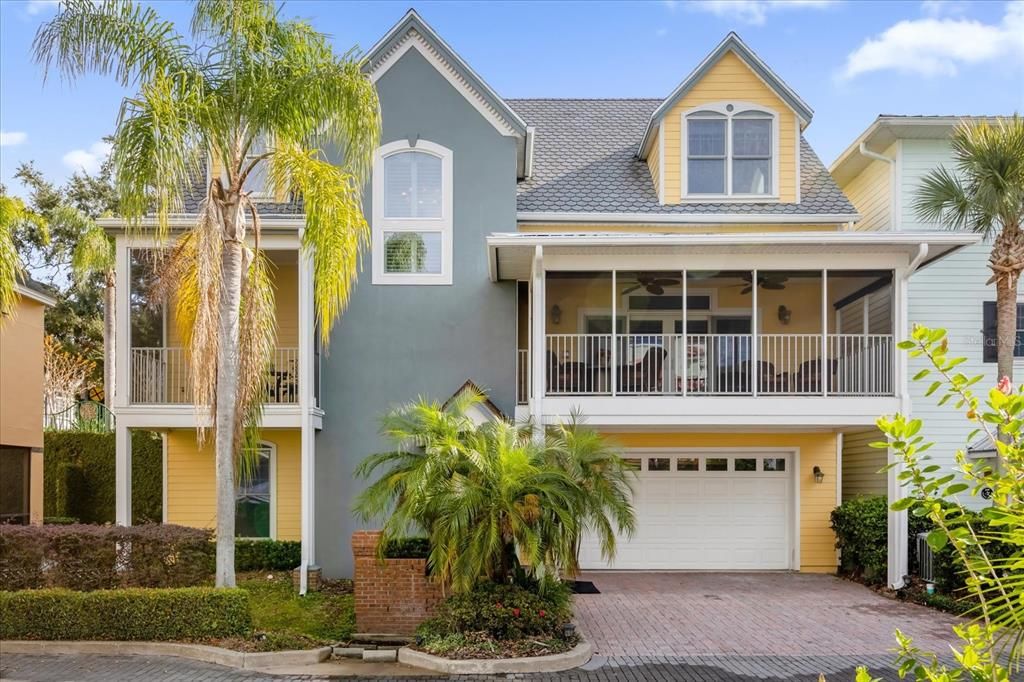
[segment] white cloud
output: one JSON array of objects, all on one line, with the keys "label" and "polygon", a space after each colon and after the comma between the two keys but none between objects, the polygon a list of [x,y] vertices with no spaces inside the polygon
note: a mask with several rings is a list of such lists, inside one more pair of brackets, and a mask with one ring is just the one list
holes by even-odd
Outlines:
[{"label": "white cloud", "polygon": [[0,131],[0,147],[16,146],[25,143],[27,140],[27,133],[20,131]]},{"label": "white cloud", "polygon": [[773,11],[803,9],[820,9],[836,4],[837,0],[698,0],[684,5],[689,9],[709,13],[719,17],[754,25],[761,25],[765,23],[769,14]]},{"label": "white cloud", "polygon": [[75,149],[65,154],[62,158],[63,162],[66,166],[74,171],[83,170],[88,173],[94,173],[98,171],[102,163],[110,153],[111,146],[108,142],[99,141],[92,144],[88,150],[84,149]]},{"label": "white cloud", "polygon": [[57,7],[59,0],[29,0],[26,7],[26,13],[33,16]]},{"label": "white cloud", "polygon": [[847,80],[868,72],[888,70],[926,76],[954,76],[960,67],[1006,59],[1013,63],[1024,58],[1024,3],[1011,2],[1006,5],[1006,13],[999,24],[988,24],[964,18],[928,18],[898,22],[876,37],[868,39],[848,56],[841,77]]},{"label": "white cloud", "polygon": [[965,0],[922,0],[921,5],[921,9],[923,13],[931,17],[952,16],[965,14],[970,4]]}]

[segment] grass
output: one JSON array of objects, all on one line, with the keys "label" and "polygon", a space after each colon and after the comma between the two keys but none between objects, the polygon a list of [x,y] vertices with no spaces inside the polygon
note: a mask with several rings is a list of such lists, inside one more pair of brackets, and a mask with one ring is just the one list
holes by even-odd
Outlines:
[{"label": "grass", "polygon": [[218,645],[246,651],[268,651],[312,648],[347,641],[353,632],[355,626],[353,598],[349,584],[341,581],[325,581],[322,591],[300,596],[293,589],[290,573],[261,573],[240,574],[237,586],[249,592],[254,634],[249,638],[217,641]]}]

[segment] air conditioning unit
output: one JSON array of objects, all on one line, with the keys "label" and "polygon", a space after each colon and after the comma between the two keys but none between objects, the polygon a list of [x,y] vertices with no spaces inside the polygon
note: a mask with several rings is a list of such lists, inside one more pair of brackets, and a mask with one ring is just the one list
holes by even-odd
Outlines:
[{"label": "air conditioning unit", "polygon": [[934,554],[927,540],[928,533],[920,533],[916,535],[917,543],[917,572],[919,577],[926,583],[934,583]]}]

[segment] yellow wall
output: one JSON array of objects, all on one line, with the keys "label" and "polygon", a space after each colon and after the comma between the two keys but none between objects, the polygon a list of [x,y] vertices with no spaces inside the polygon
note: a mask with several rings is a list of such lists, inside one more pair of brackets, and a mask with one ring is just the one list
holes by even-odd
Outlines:
[{"label": "yellow wall", "polygon": [[664,117],[664,150],[663,171],[665,175],[665,204],[675,204],[681,200],[680,170],[681,162],[681,114],[700,105],[722,102],[747,102],[770,108],[779,115],[779,157],[777,185],[780,202],[795,202],[797,190],[796,115],[735,53],[728,51]]},{"label": "yellow wall", "polygon": [[[657,194],[660,190],[660,161],[659,134],[656,132],[653,137],[651,150],[648,156],[647,163],[651,176],[654,189]],[[666,200],[659,195],[659,200],[663,202]]]},{"label": "yellow wall", "polygon": [[[210,438],[199,449],[194,429],[171,430],[167,434],[167,490],[166,511],[168,523],[213,529],[216,522],[215,470],[213,445]],[[300,432],[296,430],[265,430],[261,439],[276,446],[275,490],[276,512],[276,525],[275,540],[300,540],[300,524]]]},{"label": "yellow wall", "polygon": [[891,229],[891,212],[890,164],[872,159],[862,171],[843,186],[843,190],[862,218],[855,225],[855,229],[863,231]]},{"label": "yellow wall", "polygon": [[[685,447],[689,448],[710,447],[774,447],[799,449],[799,468],[797,472],[800,491],[800,570],[806,572],[834,572],[837,564],[834,534],[830,527],[830,513],[837,506],[836,495],[837,466],[835,433],[610,433],[605,435],[623,448],[644,447]],[[812,471],[814,466],[819,466],[826,476],[822,484],[815,483]]]},{"label": "yellow wall", "polygon": [[44,304],[18,295],[14,314],[5,314],[0,322],[0,443],[5,445],[38,448],[43,448],[43,372]]}]

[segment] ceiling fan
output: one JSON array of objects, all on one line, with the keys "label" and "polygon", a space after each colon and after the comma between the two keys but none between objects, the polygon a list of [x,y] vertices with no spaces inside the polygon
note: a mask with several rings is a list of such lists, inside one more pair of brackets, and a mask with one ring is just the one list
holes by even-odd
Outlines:
[{"label": "ceiling fan", "polygon": [[662,295],[665,291],[664,287],[669,286],[676,286],[682,283],[680,278],[661,277],[653,273],[638,273],[637,278],[637,283],[623,291],[623,296],[642,288],[652,295]]},{"label": "ceiling fan", "polygon": [[[785,284],[788,280],[787,276],[776,274],[763,275],[758,273],[757,284],[760,288],[768,290],[781,290],[785,289]],[[744,286],[740,293],[745,295],[752,292],[753,286],[753,278],[752,273],[746,273],[741,277],[746,283],[746,285],[736,285],[738,286]]]}]

